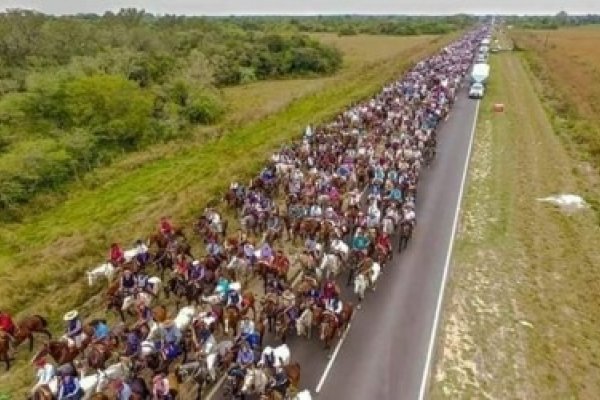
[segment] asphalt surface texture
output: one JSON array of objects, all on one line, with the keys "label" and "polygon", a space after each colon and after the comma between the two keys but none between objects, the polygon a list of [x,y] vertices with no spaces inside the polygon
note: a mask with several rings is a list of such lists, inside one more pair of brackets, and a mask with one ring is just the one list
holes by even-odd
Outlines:
[{"label": "asphalt surface texture", "polygon": [[[339,339],[327,351],[318,337],[318,329],[313,329],[312,340],[293,335],[286,340],[291,352],[291,360],[299,362],[301,367],[300,390],[309,389],[313,398],[327,400],[361,400],[370,399],[387,400],[418,399],[426,361],[449,244],[453,237],[453,226],[459,200],[462,178],[469,151],[471,135],[475,118],[477,101],[468,99],[466,90],[461,90],[448,119],[439,126],[437,156],[431,165],[422,173],[417,194],[417,225],[407,249],[399,255],[397,247],[398,243],[394,240],[394,258],[387,265],[377,283],[376,292],[368,290],[360,310],[356,310],[348,332],[335,355]],[[351,287],[346,286],[347,275],[344,271],[337,279],[342,291],[340,299],[358,304]],[[280,344],[268,332],[263,345],[275,346]],[[223,399],[222,386],[211,398]],[[323,376],[327,368],[329,373]]]}]

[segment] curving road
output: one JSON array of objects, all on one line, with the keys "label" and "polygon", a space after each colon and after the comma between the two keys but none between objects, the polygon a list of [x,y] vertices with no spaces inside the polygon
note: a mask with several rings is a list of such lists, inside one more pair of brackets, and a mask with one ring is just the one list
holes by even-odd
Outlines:
[{"label": "curving road", "polygon": [[[460,201],[478,108],[478,102],[468,99],[465,90],[458,97],[448,120],[438,128],[438,155],[430,168],[423,173],[419,186],[417,208],[418,224],[407,250],[400,255],[396,253],[394,259],[386,268],[379,280],[376,292],[368,292],[361,310],[357,311],[348,331],[332,352],[325,351],[318,339],[288,338],[293,360],[298,361],[302,367],[301,388],[308,388],[316,399],[333,400],[339,399],[352,400],[376,399],[381,400],[422,399],[429,369],[437,325]],[[356,299],[345,285],[345,274],[338,281],[344,288],[341,299]],[[221,398],[219,391],[208,396]],[[266,343],[274,343],[267,338]]]}]

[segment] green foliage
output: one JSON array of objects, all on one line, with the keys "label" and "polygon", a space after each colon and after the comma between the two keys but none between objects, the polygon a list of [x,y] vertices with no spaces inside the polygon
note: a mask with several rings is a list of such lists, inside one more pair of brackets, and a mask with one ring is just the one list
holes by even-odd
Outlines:
[{"label": "green foliage", "polygon": [[214,95],[206,91],[201,90],[197,90],[190,93],[183,112],[190,123],[201,124],[208,124],[217,121],[224,111],[224,107]]}]

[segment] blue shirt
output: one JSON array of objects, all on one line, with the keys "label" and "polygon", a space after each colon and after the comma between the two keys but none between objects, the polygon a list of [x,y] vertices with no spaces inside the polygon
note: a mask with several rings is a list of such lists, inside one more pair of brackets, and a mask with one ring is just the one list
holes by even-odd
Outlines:
[{"label": "blue shirt", "polygon": [[80,388],[79,380],[75,377],[65,376],[60,383],[60,387],[58,393],[57,400],[65,400],[73,397],[79,392]]},{"label": "blue shirt", "polygon": [[108,338],[110,334],[110,330],[108,326],[104,323],[101,322],[96,325],[96,327],[94,331],[94,335],[95,339],[99,339],[101,340],[106,339]]},{"label": "blue shirt", "polygon": [[250,349],[244,349],[239,351],[237,356],[237,360],[236,360],[238,364],[250,364],[254,362],[254,354],[252,350]]}]

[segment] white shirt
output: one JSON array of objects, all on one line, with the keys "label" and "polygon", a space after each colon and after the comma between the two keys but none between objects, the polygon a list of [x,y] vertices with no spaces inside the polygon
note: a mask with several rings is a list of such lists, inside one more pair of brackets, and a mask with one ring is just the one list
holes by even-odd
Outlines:
[{"label": "white shirt", "polygon": [[56,374],[56,371],[55,366],[49,363],[46,363],[43,367],[38,369],[36,373],[36,376],[38,380],[37,385],[44,385],[49,384],[49,383]]}]

